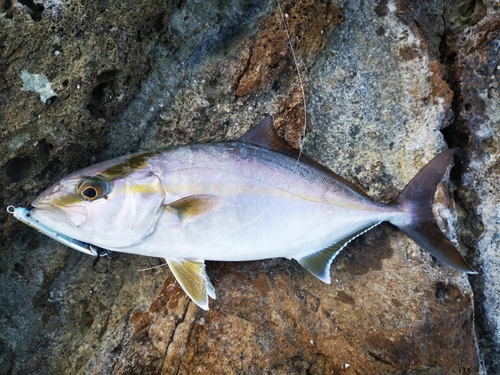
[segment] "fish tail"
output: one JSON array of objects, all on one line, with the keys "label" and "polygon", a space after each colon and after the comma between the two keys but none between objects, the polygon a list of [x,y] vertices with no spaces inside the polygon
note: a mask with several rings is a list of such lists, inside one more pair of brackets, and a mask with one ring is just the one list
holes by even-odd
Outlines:
[{"label": "fish tail", "polygon": [[416,243],[441,261],[461,271],[472,274],[476,273],[465,260],[449,239],[442,233],[437,224],[433,215],[432,208],[436,189],[457,149],[450,149],[438,155],[419,171],[395,200],[391,204],[398,207],[404,212],[408,213],[403,220],[394,220],[390,222],[395,225],[409,236]]}]

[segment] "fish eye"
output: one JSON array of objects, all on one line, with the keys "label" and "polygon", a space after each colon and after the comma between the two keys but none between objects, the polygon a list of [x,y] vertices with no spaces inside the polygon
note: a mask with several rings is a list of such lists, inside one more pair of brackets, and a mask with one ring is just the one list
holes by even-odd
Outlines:
[{"label": "fish eye", "polygon": [[88,201],[93,201],[100,198],[106,197],[110,191],[110,187],[108,182],[97,178],[84,178],[79,184],[77,188],[77,193],[83,200]]},{"label": "fish eye", "polygon": [[82,195],[86,197],[91,200],[95,199],[98,195],[97,189],[96,188],[92,186],[88,186],[82,191]]}]

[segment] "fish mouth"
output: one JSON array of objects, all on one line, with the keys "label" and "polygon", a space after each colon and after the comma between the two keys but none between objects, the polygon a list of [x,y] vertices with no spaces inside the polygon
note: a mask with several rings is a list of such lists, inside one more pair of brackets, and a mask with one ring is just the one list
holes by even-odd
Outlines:
[{"label": "fish mouth", "polygon": [[31,206],[38,209],[43,209],[49,206],[51,206],[51,204],[45,201],[39,197],[37,198],[36,198],[31,202]]},{"label": "fish mouth", "polygon": [[31,206],[35,208],[40,209],[47,210],[56,209],[57,207],[50,198],[50,195],[49,195],[45,192],[36,197],[31,203]]},{"label": "fish mouth", "polygon": [[33,218],[43,224],[55,230],[59,230],[63,233],[65,232],[61,229],[75,229],[80,227],[85,223],[87,216],[87,210],[83,207],[66,207],[62,208],[38,199],[35,199],[32,203],[33,208],[32,208],[31,213]]}]

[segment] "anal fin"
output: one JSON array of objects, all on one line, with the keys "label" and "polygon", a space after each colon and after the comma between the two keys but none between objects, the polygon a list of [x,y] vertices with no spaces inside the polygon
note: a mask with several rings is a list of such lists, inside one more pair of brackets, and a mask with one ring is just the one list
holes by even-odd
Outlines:
[{"label": "anal fin", "polygon": [[204,261],[196,259],[192,260],[180,259],[167,259],[167,262],[171,270],[181,287],[192,300],[201,308],[205,310],[209,310],[209,304],[208,297],[215,299],[216,297],[214,288],[206,272]]},{"label": "anal fin", "polygon": [[319,279],[327,284],[331,284],[330,273],[330,267],[333,260],[347,244],[357,237],[368,231],[379,224],[380,222],[362,229],[350,235],[326,248],[299,258],[294,258],[306,269]]}]

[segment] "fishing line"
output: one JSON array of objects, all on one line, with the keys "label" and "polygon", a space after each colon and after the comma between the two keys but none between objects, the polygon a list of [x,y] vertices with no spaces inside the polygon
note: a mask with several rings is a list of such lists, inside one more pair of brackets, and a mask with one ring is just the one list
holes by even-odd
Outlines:
[{"label": "fishing line", "polygon": [[300,85],[301,92],[303,104],[304,120],[304,125],[299,142],[299,160],[302,151],[303,143],[307,126],[307,122],[306,99],[304,87],[302,77],[299,66],[298,60],[295,53],[288,28],[285,20],[285,16],[282,10],[280,0],[276,0],[280,14],[283,26],[286,33],[287,39],[287,44],[290,48],[295,66],[297,73]]},{"label": "fishing line", "polygon": [[[305,134],[307,126],[307,114],[306,99],[302,76],[300,71],[298,59],[297,59],[291,38],[286,22],[285,16],[282,9],[280,0],[276,0],[280,14],[282,22],[287,38],[287,45],[289,46],[293,59],[297,73],[301,91],[303,106],[304,124],[299,141],[299,153],[292,171],[290,178],[286,181],[284,186],[284,190],[287,191],[290,184],[291,180],[295,174],[300,161],[300,158],[302,154],[303,144],[305,138]],[[274,123],[274,117],[273,120]]]},{"label": "fishing line", "polygon": [[[295,66],[300,86],[303,104],[304,122],[303,128],[299,140],[299,153],[289,177],[285,182],[282,190],[292,194],[288,190],[292,179],[294,177],[300,162],[300,158],[302,154],[303,143],[305,138],[305,134],[307,126],[307,122],[306,99],[302,76],[300,70],[298,59],[296,55],[288,28],[286,22],[286,18],[281,6],[280,0],[276,0],[282,22],[287,38],[286,42],[291,52]],[[272,204],[271,204],[251,220],[243,225],[228,233],[225,233],[224,236],[227,236],[236,232],[251,224],[261,217],[272,208]],[[274,117],[272,115],[273,125],[276,129],[274,122]]]},{"label": "fishing line", "polygon": [[147,268],[135,270],[138,272],[142,272],[152,270],[163,267],[167,265],[168,265],[168,263],[165,263],[155,266]]}]

